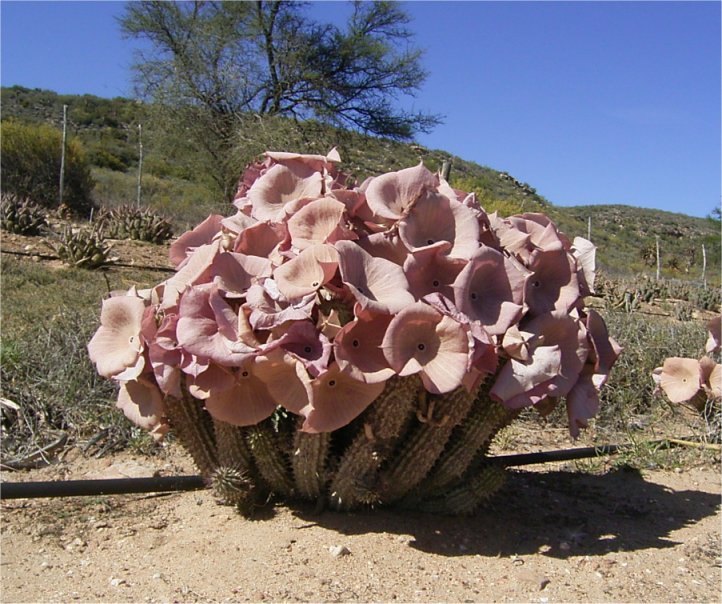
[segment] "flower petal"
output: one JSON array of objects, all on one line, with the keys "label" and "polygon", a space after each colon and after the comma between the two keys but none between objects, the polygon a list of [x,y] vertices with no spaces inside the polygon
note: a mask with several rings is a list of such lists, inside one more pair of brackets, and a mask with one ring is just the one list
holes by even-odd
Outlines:
[{"label": "flower petal", "polygon": [[339,366],[335,362],[327,372],[307,384],[307,390],[309,394],[309,405],[301,411],[306,418],[301,430],[312,433],[329,432],[338,429],[346,425],[363,412],[384,390],[385,382],[369,384],[356,380],[347,374],[341,372]]},{"label": "flower petal", "polygon": [[349,241],[338,241],[335,246],[339,253],[339,267],[342,280],[363,308],[368,308],[379,314],[394,314],[415,301],[413,296],[408,290],[408,283],[401,267],[383,258],[375,258],[356,244]]},{"label": "flower petal", "polygon": [[404,213],[426,190],[433,189],[438,185],[438,179],[421,164],[415,167],[385,174],[373,178],[366,189],[366,197],[369,208],[379,217],[392,220],[399,220]]},{"label": "flower petal", "polygon": [[672,403],[678,403],[685,402],[693,398],[701,388],[701,378],[699,361],[694,359],[675,357],[665,359],[660,377],[660,386]]},{"label": "flower petal", "polygon": [[135,367],[143,348],[141,337],[141,327],[146,305],[143,300],[130,296],[116,296],[103,301],[101,313],[101,325],[88,344],[88,350],[91,361],[95,363],[99,374],[105,377],[114,377],[130,367]]}]

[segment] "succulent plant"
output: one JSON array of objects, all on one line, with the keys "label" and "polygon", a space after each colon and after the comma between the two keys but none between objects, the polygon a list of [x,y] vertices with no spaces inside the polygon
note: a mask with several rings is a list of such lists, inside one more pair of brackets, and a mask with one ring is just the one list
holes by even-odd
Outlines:
[{"label": "succulent plant", "polygon": [[45,213],[41,207],[27,199],[19,197],[13,194],[3,193],[0,203],[0,225],[2,229],[11,233],[29,236],[39,235],[43,229],[47,224]]},{"label": "succulent plant", "polygon": [[693,408],[701,414],[707,424],[709,437],[716,442],[720,442],[722,435],[720,428],[722,421],[722,365],[718,362],[720,358],[722,335],[721,319],[719,314],[707,323],[708,337],[705,347],[705,355],[698,359],[678,357],[669,357],[664,360],[663,365],[655,369],[652,376],[656,385],[655,394],[663,393],[672,404],[683,404]]},{"label": "succulent plant", "polygon": [[111,257],[112,245],[107,243],[102,233],[96,228],[75,228],[67,224],[50,244],[63,262],[68,265],[90,269],[96,269],[113,262],[115,258]]},{"label": "succulent plant", "polygon": [[172,237],[173,233],[171,224],[164,218],[150,209],[137,207],[129,205],[123,205],[104,212],[98,217],[97,222],[102,228],[106,236],[112,239],[129,239],[159,244],[163,243]]},{"label": "succulent plant", "polygon": [[421,165],[376,177],[360,188],[351,188],[335,165],[340,158],[333,152],[327,156],[268,153],[264,161],[249,168],[239,186],[234,217],[212,216],[170,245],[170,257],[177,267],[176,274],[149,291],[131,290],[103,301],[100,326],[88,348],[100,374],[122,383],[117,405],[130,419],[159,437],[170,429],[189,452],[221,500],[248,514],[273,495],[287,501],[304,500],[342,510],[385,505],[453,514],[471,513],[503,483],[503,471],[486,457],[494,436],[525,407],[535,406],[545,413],[564,401],[573,437],[585,426],[599,405],[598,391],[620,352],[598,313],[584,308],[584,296],[594,291],[594,247],[582,237],[569,241],[544,214],[524,214],[503,219],[483,211],[473,196],[456,190]]}]

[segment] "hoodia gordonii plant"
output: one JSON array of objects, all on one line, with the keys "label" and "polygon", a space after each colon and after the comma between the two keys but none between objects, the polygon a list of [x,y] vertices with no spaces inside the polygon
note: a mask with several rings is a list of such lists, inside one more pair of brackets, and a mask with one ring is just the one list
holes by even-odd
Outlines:
[{"label": "hoodia gordonii plant", "polygon": [[103,302],[100,327],[88,346],[99,373],[120,383],[118,405],[130,419],[159,437],[172,429],[221,498],[247,512],[273,494],[287,500],[306,499],[344,511],[370,505],[388,505],[446,513],[469,514],[502,483],[502,471],[485,460],[493,436],[528,405],[546,414],[564,400],[574,437],[598,409],[600,389],[620,351],[597,313],[584,307],[584,296],[594,291],[594,246],[582,238],[569,241],[544,214],[527,214],[505,218],[486,213],[473,196],[459,191],[421,165],[370,178],[359,186],[347,186],[334,150],[326,156],[270,153],[243,173],[235,200],[235,216],[213,215],[171,244],[170,257],[178,272],[151,290],[120,292]]}]

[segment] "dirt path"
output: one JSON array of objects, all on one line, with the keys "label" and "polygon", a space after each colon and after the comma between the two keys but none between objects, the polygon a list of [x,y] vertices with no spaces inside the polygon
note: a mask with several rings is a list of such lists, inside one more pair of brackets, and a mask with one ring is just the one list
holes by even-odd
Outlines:
[{"label": "dirt path", "polygon": [[[4,501],[2,505],[2,602],[100,601],[105,602],[380,601],[683,602],[720,602],[720,468],[707,466],[678,472],[615,470],[602,475],[584,474],[549,465],[512,473],[501,494],[475,518],[450,518],[383,510],[349,515],[327,512],[315,515],[311,508],[276,506],[254,521],[245,520],[228,507],[218,506],[208,491],[158,496],[129,496]],[[81,458],[43,470],[2,476],[9,481],[193,473],[189,460],[177,450],[154,458],[122,456],[103,460]]]}]

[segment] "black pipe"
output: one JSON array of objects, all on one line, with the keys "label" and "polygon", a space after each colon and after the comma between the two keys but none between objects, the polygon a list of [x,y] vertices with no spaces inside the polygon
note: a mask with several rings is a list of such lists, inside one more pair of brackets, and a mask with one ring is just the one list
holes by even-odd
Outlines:
[{"label": "black pipe", "polygon": [[[573,460],[615,454],[621,449],[629,445],[611,445],[602,445],[595,447],[588,447],[564,450],[560,450],[532,453],[516,454],[488,457],[486,462],[501,465],[506,467],[530,465],[539,463],[556,462]],[[667,441],[658,441],[661,445]]]},{"label": "black pipe", "polygon": [[[82,496],[160,492],[187,491],[204,489],[208,485],[200,475],[190,476],[117,479],[65,481],[30,482],[0,482],[0,499]],[[485,462],[510,467],[574,460],[615,454],[631,445],[608,444],[599,446],[541,452],[495,456],[487,458]],[[645,443],[663,448],[673,447],[675,443],[663,439]]]},{"label": "black pipe", "polygon": [[207,486],[202,476],[178,476],[176,477],[163,477],[62,481],[20,482],[9,482],[3,481],[0,485],[0,499],[34,498],[51,497],[86,496],[183,491],[187,491],[203,489]]}]

